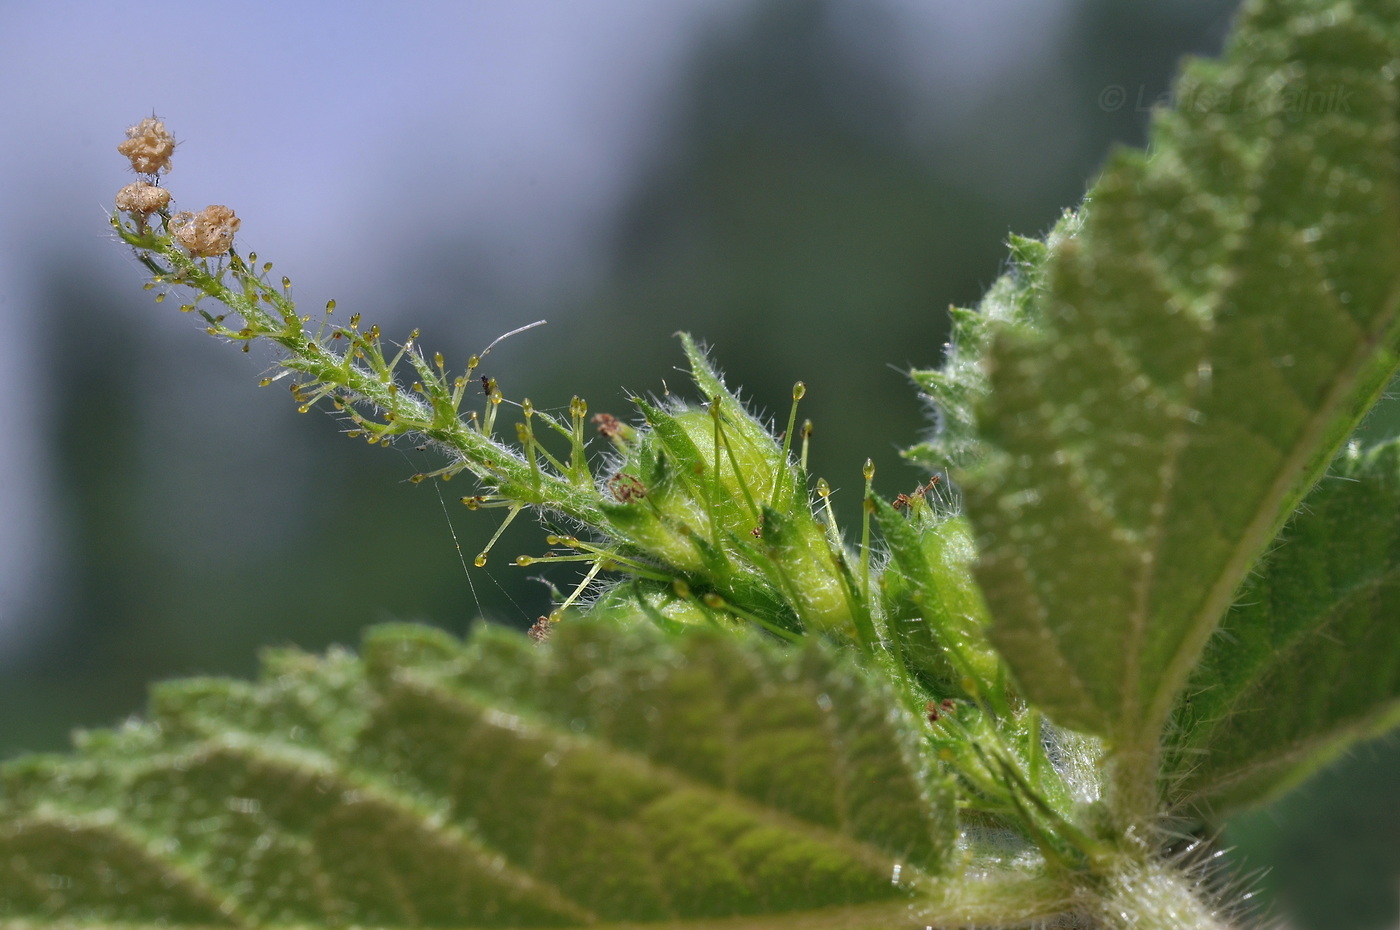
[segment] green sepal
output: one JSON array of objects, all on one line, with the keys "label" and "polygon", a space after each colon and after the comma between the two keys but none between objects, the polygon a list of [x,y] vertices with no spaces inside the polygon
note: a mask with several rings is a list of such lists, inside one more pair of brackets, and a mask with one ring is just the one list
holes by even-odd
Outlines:
[{"label": "green sepal", "polygon": [[876,499],[876,517],[894,563],[881,577],[887,622],[899,640],[907,664],[936,695],[986,699],[1002,713],[1010,708],[1000,661],[984,634],[989,620],[984,602],[970,569],[976,557],[970,526],[962,518],[937,514],[918,496],[910,504],[907,516],[882,499]]},{"label": "green sepal", "polygon": [[672,463],[679,481],[686,486],[695,497],[708,501],[709,491],[702,477],[712,466],[712,462],[707,463],[689,433],[673,415],[641,398],[634,398],[634,402],[642,412],[648,425]]},{"label": "green sepal", "polygon": [[789,516],[765,505],[760,532],[767,573],[797,612],[807,630],[842,637],[849,641],[871,642],[874,629],[869,625],[868,612],[860,602],[858,585],[842,553],[834,547],[825,528],[806,512]]}]

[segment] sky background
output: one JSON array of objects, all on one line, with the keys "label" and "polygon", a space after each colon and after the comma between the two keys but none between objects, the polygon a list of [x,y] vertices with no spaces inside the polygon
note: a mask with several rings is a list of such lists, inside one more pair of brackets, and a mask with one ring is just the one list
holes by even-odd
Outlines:
[{"label": "sky background", "polygon": [[[18,656],[61,581],[62,505],[43,425],[54,414],[41,389],[43,371],[76,333],[35,316],[50,274],[77,269],[120,287],[135,280],[128,258],[108,241],[103,219],[116,189],[130,179],[113,147],[124,127],[154,111],[182,143],[166,184],[184,208],[227,202],[243,220],[240,247],[257,249],[294,273],[298,292],[319,304],[331,296],[387,324],[400,324],[395,268],[433,274],[417,258],[450,240],[472,250],[442,260],[471,264],[481,300],[465,300],[442,318],[483,346],[510,326],[493,321],[506,306],[547,305],[552,295],[590,288],[605,274],[607,235],[636,176],[666,154],[669,105],[699,44],[741,20],[754,5],[740,0],[594,0],[588,3],[534,0],[528,3],[405,4],[317,3],[139,8],[117,3],[11,2],[0,5],[0,102],[11,143],[0,149],[0,184],[7,204],[0,225],[0,390],[9,400],[8,441],[0,454],[0,657]],[[931,135],[944,114],[967,112],[1000,74],[1054,52],[1050,40],[1065,24],[1060,0],[993,0],[972,4],[891,0],[841,5],[834,13],[855,57],[863,56],[918,96],[927,112],[909,132]],[[140,328],[144,338],[181,338],[190,321],[141,306],[131,320],[127,303],[114,300],[107,326]]]},{"label": "sky background", "polygon": [[[148,680],[187,674],[252,674],[260,645],[354,643],[365,624],[392,619],[427,620],[462,634],[479,616],[524,627],[548,604],[548,588],[502,567],[464,575],[452,535],[471,556],[495,523],[440,504],[432,485],[407,484],[421,462],[346,442],[331,417],[299,417],[283,392],[255,388],[269,356],[242,357],[139,288],[143,273],[107,233],[106,211],[131,174],[115,150],[125,127],[156,112],[181,142],[166,184],[183,210],[227,203],[243,219],[237,245],[274,261],[309,310],[330,300],[399,336],[415,326],[458,367],[502,332],[543,317],[549,324],[501,344],[484,367],[509,395],[559,407],[580,392],[594,409],[626,413],[623,393],[681,386],[675,330],[691,329],[764,410],[784,409],[794,379],[810,385],[803,412],[817,423],[814,468],[831,479],[841,513],[867,454],[888,497],[924,478],[897,458],[930,424],[903,372],[939,361],[949,304],[970,305],[1001,271],[1007,233],[1039,234],[1077,200],[1114,143],[1142,144],[1148,105],[1163,94],[1182,54],[1218,51],[1233,0],[666,0],[530,0],[526,2],[145,4],[8,0],[0,11],[0,377],[6,440],[0,443],[0,755],[62,748],[72,727],[109,725],[140,709]],[[1249,867],[1273,870],[1256,883],[1302,927],[1395,927],[1400,850],[1395,746],[1360,750],[1350,764],[1231,833]],[[507,556],[538,549],[538,527],[519,527],[501,542]]]}]

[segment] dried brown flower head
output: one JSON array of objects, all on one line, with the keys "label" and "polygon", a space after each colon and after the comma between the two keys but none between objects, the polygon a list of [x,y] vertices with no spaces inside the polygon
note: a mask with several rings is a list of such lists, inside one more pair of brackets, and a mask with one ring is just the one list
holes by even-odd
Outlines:
[{"label": "dried brown flower head", "polygon": [[527,634],[536,645],[541,645],[548,640],[552,631],[552,626],[548,616],[542,616],[527,630]]},{"label": "dried brown flower head", "polygon": [[152,175],[170,171],[170,159],[174,152],[176,144],[174,137],[166,129],[162,121],[151,116],[126,130],[127,140],[118,146],[118,151],[130,159],[133,170],[139,173]]},{"label": "dried brown flower head", "polygon": [[140,215],[144,217],[166,208],[170,204],[171,196],[168,190],[145,181],[137,181],[122,188],[116,196],[115,205],[121,211]]},{"label": "dried brown flower head", "polygon": [[607,438],[615,438],[622,434],[622,425],[616,417],[607,413],[597,413],[592,418],[592,422],[597,425],[599,434]]},{"label": "dried brown flower head", "polygon": [[241,223],[232,209],[222,205],[209,205],[200,213],[181,212],[170,218],[169,230],[177,242],[195,257],[211,257],[221,255],[229,251],[232,246],[234,235]]}]

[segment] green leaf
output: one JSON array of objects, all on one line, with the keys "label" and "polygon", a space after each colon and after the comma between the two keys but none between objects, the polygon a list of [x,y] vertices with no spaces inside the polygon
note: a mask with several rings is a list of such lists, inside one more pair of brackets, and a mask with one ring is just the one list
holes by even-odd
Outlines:
[{"label": "green leaf", "polygon": [[788,650],[728,633],[697,631],[669,638],[654,630],[569,621],[540,648],[517,634],[482,629],[465,645],[423,628],[383,628],[370,634],[362,660],[340,651],[319,659],[290,651],[269,654],[260,683],[200,680],[164,684],[154,691],[150,722],[82,736],[76,756],[28,758],[5,766],[0,797],[0,921],[74,924],[306,926],[342,925],[489,927],[573,926],[762,915],[755,927],[888,924],[948,866],[955,831],[951,792],[927,767],[912,728],[888,692],[825,646]]},{"label": "green leaf", "polygon": [[1156,119],[1149,155],[1116,153],[1088,199],[1081,230],[1053,245],[1034,314],[1038,329],[999,327],[984,363],[990,372],[990,391],[977,408],[977,427],[992,454],[965,478],[966,505],[982,554],[977,573],[995,620],[990,633],[1028,697],[1066,725],[1110,738],[1123,758],[1134,757],[1136,791],[1156,777],[1152,757],[1172,704],[1247,573],[1395,370],[1400,277],[1400,196],[1396,164],[1400,21],[1392,3],[1259,3],[1245,17],[1224,61],[1191,64],[1178,86],[1179,108]]},{"label": "green leaf", "polygon": [[1260,802],[1302,780],[1355,741],[1387,731],[1400,723],[1400,520],[1400,442],[1392,441],[1365,454],[1346,453],[1306,500],[1259,572],[1249,580],[1190,681],[1186,699],[1178,706],[1168,746],[1168,799],[1182,811],[1219,817],[1237,806]]}]

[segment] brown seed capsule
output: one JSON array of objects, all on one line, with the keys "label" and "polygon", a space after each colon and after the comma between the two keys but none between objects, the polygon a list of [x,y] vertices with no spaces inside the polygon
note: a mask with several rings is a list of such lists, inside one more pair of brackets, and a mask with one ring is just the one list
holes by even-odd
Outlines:
[{"label": "brown seed capsule", "polygon": [[164,209],[169,205],[171,197],[168,190],[145,181],[137,181],[122,188],[115,197],[115,205],[121,211],[145,217]]},{"label": "brown seed capsule", "polygon": [[169,230],[179,244],[188,250],[194,257],[214,257],[228,252],[232,246],[234,234],[242,223],[232,209],[222,205],[210,205],[198,214],[186,212],[179,213],[172,217],[169,224]]},{"label": "brown seed capsule", "polygon": [[174,152],[176,144],[174,137],[166,129],[162,121],[151,116],[126,129],[127,140],[118,145],[118,151],[130,159],[133,170],[142,174],[153,175],[170,171],[170,159]]}]

